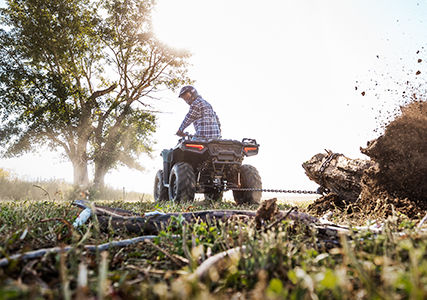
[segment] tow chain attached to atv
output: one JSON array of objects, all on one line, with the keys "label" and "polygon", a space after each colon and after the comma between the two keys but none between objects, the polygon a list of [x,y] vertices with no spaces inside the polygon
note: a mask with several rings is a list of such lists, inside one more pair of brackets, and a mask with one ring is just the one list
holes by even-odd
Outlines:
[{"label": "tow chain attached to atv", "polygon": [[222,139],[194,139],[190,135],[179,140],[178,144],[173,149],[164,149],[161,154],[163,161],[163,168],[157,172],[154,184],[154,201],[193,201],[196,193],[203,193],[206,199],[217,200],[221,198],[224,191],[233,191],[233,198],[237,204],[252,203],[261,201],[261,192],[305,194],[317,194],[318,191],[271,189],[263,189],[261,178],[258,171],[253,165],[243,164],[243,158],[259,154],[259,145],[255,139],[243,138],[242,141]]},{"label": "tow chain attached to atv", "polygon": [[[322,189],[316,191],[300,190],[293,190],[271,189],[249,188],[228,188],[225,190],[242,191],[254,191],[280,193],[285,193],[306,194],[318,194],[322,195]],[[323,173],[325,170],[330,164],[330,163],[335,157],[341,155],[338,153],[333,153],[333,152],[329,150],[324,150],[327,151],[328,155],[323,163],[320,168],[319,173],[323,176]],[[323,177],[321,179],[323,183]]]},{"label": "tow chain attached to atv", "polygon": [[224,191],[232,190],[233,191],[256,191],[265,192],[282,193],[286,193],[305,194],[319,194],[319,192],[318,191],[298,190],[291,190],[273,189],[269,189],[251,188],[228,188]]}]

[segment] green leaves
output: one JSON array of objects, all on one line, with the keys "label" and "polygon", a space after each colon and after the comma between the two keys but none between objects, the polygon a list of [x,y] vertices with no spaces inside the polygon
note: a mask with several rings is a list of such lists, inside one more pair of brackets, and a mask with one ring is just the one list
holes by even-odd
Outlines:
[{"label": "green leaves", "polygon": [[[151,12],[155,1],[117,0],[106,0],[99,2],[83,0],[11,0],[8,7],[1,10],[0,24],[4,29],[0,31],[0,117],[2,121],[0,128],[0,146],[6,147],[8,155],[18,155],[48,141],[53,149],[62,148],[80,174],[88,168],[83,165],[91,162],[95,163],[95,182],[102,184],[106,172],[120,164],[140,169],[142,166],[135,162],[140,154],[151,151],[151,134],[156,128],[154,115],[146,111],[145,97],[152,97],[161,87],[174,88],[188,81],[186,60],[190,54],[171,49],[157,41],[151,30]],[[84,175],[75,176],[78,184],[86,184]]]}]

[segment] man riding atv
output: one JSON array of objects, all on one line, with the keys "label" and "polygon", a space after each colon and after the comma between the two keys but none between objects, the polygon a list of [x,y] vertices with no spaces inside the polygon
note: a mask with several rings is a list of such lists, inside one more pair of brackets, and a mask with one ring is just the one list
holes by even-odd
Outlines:
[{"label": "man riding atv", "polygon": [[184,86],[179,93],[179,97],[183,99],[190,107],[189,111],[186,116],[178,130],[176,134],[181,137],[185,136],[184,130],[191,124],[193,123],[196,132],[194,137],[195,139],[202,138],[206,139],[221,138],[221,133],[220,122],[215,112],[210,104],[199,95],[196,89],[192,86]]},{"label": "man riding atv", "polygon": [[[154,185],[154,201],[193,201],[196,193],[204,193],[206,199],[213,200],[220,200],[224,191],[233,189],[233,195],[237,204],[260,202],[262,182],[258,172],[252,165],[242,165],[244,157],[258,154],[259,146],[255,140],[246,138],[241,141],[221,139],[221,128],[219,120],[211,105],[199,95],[193,86],[185,86],[180,90],[179,97],[186,101],[190,108],[176,134],[181,137],[177,146],[171,149],[164,149],[161,154],[163,158],[163,169],[157,172]],[[193,137],[183,131],[193,122],[196,131]]]}]

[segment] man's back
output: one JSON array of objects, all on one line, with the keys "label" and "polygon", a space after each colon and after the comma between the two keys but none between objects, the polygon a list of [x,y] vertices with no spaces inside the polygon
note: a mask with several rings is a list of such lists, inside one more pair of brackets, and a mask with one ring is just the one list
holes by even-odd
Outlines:
[{"label": "man's back", "polygon": [[208,139],[219,138],[221,137],[221,133],[220,122],[218,117],[210,104],[199,95],[190,105],[190,109],[180,127],[179,130],[183,132],[192,122],[196,131],[195,138],[204,138]]}]

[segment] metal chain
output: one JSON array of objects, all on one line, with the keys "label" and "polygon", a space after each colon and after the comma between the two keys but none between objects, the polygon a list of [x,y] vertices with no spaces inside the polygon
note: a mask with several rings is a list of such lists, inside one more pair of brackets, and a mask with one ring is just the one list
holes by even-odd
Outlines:
[{"label": "metal chain", "polygon": [[[251,188],[228,188],[224,191],[232,190],[233,191],[258,191],[263,192],[284,193],[305,194],[323,194],[318,191],[298,190],[291,190],[273,189]],[[322,164],[319,170],[320,175],[321,174],[322,178],[321,179],[323,183],[323,173],[325,169],[329,166],[331,161],[337,156],[341,154],[337,153],[331,153],[333,152],[329,153],[326,159]]]},{"label": "metal chain", "polygon": [[328,155],[325,160],[322,164],[319,170],[319,174],[320,186],[323,187],[325,186],[324,177],[324,172],[329,166],[331,162],[335,157],[340,155],[339,153],[335,153],[327,151],[328,153]]},{"label": "metal chain", "polygon": [[239,191],[257,191],[264,192],[283,193],[287,193],[306,194],[318,194],[318,192],[317,191],[299,190],[288,190],[274,189],[270,189],[252,188],[229,188],[226,190]]},{"label": "metal chain", "polygon": [[323,174],[324,170],[329,166],[331,161],[337,156],[341,154],[338,153],[332,153],[328,154],[328,155],[326,159],[322,164],[319,170],[319,173],[322,174]]}]

